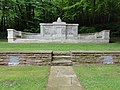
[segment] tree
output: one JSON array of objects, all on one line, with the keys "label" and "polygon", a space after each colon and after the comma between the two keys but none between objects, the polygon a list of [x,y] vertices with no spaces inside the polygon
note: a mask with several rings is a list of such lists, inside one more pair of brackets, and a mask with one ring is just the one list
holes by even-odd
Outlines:
[{"label": "tree", "polygon": [[[38,32],[39,30],[39,23],[42,22],[51,22],[55,21],[58,17],[61,17],[63,21],[65,21],[69,23],[77,23],[81,25],[79,26],[94,26],[97,24],[103,24],[114,23],[118,24],[119,21],[120,23],[120,0],[1,0],[0,3],[0,32],[5,32],[6,34],[6,29],[9,28],[13,28],[22,31]],[[102,30],[102,27],[101,28]]]}]

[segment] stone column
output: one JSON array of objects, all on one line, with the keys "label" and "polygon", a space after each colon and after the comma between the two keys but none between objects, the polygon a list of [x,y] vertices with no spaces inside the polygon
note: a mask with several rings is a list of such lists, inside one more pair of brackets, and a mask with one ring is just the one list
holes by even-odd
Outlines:
[{"label": "stone column", "polygon": [[105,30],[103,31],[102,32],[102,39],[110,39],[110,30]]},{"label": "stone column", "polygon": [[13,43],[16,38],[15,35],[15,30],[13,29],[7,29],[8,34],[7,39],[8,37],[8,43]]},{"label": "stone column", "polygon": [[43,31],[43,25],[45,24],[41,23],[40,24],[40,35],[43,37],[44,36]]}]

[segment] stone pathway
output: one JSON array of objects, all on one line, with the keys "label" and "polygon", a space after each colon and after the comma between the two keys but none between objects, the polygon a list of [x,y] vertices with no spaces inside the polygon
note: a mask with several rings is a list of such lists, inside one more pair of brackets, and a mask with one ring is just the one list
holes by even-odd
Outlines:
[{"label": "stone pathway", "polygon": [[50,74],[47,85],[46,90],[83,90],[83,89],[78,80],[76,75],[73,70],[72,66],[52,66],[51,69]]}]

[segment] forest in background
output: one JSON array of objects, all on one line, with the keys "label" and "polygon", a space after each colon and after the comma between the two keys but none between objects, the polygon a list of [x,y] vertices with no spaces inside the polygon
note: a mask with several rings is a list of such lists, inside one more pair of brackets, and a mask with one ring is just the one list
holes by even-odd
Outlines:
[{"label": "forest in background", "polygon": [[23,31],[34,32],[39,32],[39,23],[48,22],[50,23],[57,20],[58,17],[61,17],[62,21],[64,21],[68,23],[78,23],[79,25],[79,32],[82,33],[95,32],[105,30],[111,30],[111,36],[120,36],[120,0],[0,0],[0,38],[6,38],[7,29],[9,28],[13,28],[17,30]]}]

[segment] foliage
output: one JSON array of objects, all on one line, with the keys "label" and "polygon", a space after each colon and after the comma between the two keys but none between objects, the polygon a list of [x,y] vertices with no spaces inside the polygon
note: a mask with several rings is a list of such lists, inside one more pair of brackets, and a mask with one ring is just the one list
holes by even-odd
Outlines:
[{"label": "foliage", "polygon": [[47,66],[24,66],[20,67],[22,66],[13,67],[1,66],[0,69],[0,89],[3,90],[39,90],[37,89],[41,90],[45,90],[46,85],[49,73],[49,67]]},{"label": "foliage", "polygon": [[81,27],[79,31],[81,33],[95,33],[96,31],[94,27]]},{"label": "foliage", "polygon": [[85,89],[86,90],[120,90],[120,77],[119,79],[120,73],[119,74],[120,69],[120,65],[114,64],[116,65],[109,65],[93,64],[80,64],[79,66],[75,66],[74,69],[82,85]]},{"label": "foliage", "polygon": [[[69,23],[77,23],[81,26],[94,26],[97,24],[115,23],[118,25],[117,21],[118,22],[120,22],[120,0],[0,0],[0,32],[6,32],[7,27],[8,28],[12,28],[23,31],[25,30],[23,29],[32,30],[31,32],[37,32],[39,27],[39,23],[44,22],[51,22],[55,21],[58,17],[61,17],[63,21],[65,21]],[[109,28],[113,31],[111,32],[114,32],[113,28]],[[102,27],[99,28],[102,30]]]},{"label": "foliage", "polygon": [[111,36],[116,36],[120,37],[120,23],[108,23],[104,24],[98,24],[93,27],[95,27],[97,31],[101,31],[101,29],[104,30],[110,30],[111,34]]}]

